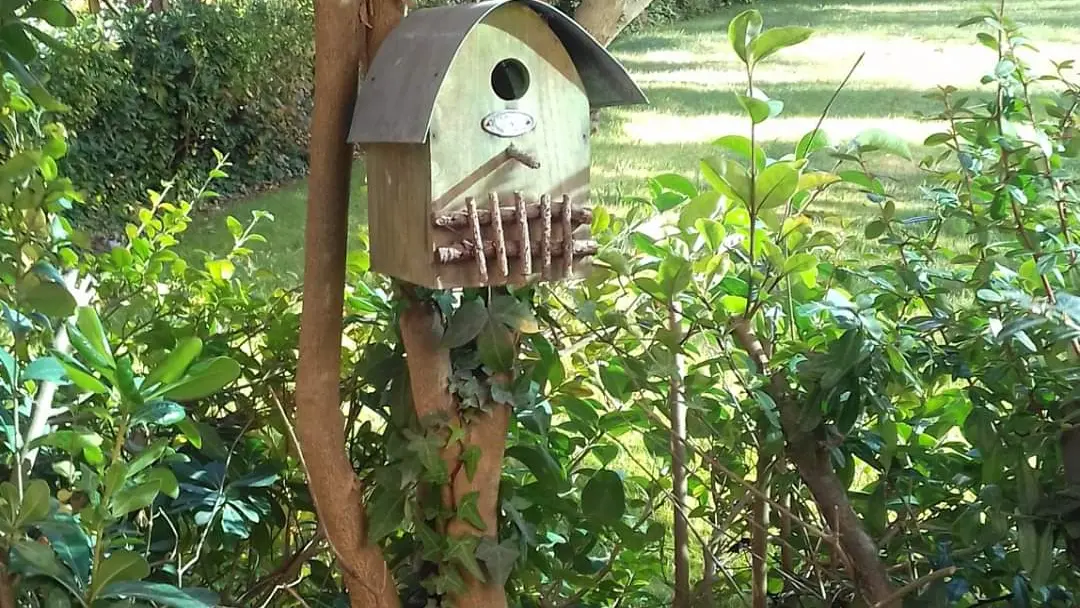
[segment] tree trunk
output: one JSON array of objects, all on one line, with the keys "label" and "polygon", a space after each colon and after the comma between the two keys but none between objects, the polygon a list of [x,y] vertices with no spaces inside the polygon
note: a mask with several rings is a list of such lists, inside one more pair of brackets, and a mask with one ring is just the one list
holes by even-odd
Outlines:
[{"label": "tree trunk", "polygon": [[762,431],[759,435],[756,469],[756,484],[763,495],[754,498],[752,505],[751,522],[751,560],[752,582],[752,608],[767,608],[767,597],[768,511],[768,504],[766,500],[770,488],[769,480],[770,474],[769,460],[766,455],[762,453],[765,439],[765,435]]},{"label": "tree trunk", "polygon": [[[485,530],[478,530],[468,523],[455,518],[449,522],[445,533],[451,538],[470,536],[496,538],[498,529],[498,496],[510,411],[506,405],[495,405],[493,411],[467,422],[463,444],[452,443],[443,450],[442,457],[452,477],[442,496],[444,507],[455,513],[463,498],[472,492],[478,492],[477,507]],[[405,348],[414,407],[419,420],[432,415],[443,417],[455,425],[465,424],[458,414],[458,403],[449,390],[451,363],[448,350],[440,344],[440,336],[432,329],[441,325],[438,310],[432,305],[412,299],[400,317],[400,330]],[[466,591],[453,598],[456,608],[506,608],[507,602],[503,586],[495,582],[479,580],[463,571]],[[480,456],[474,475],[470,480],[459,459],[462,451],[473,446],[479,448]]]},{"label": "tree trunk", "polygon": [[777,404],[787,445],[786,453],[811,492],[819,510],[839,540],[839,544],[851,564],[856,585],[864,599],[871,605],[882,603],[880,608],[893,608],[900,605],[892,596],[893,588],[884,564],[881,560],[876,543],[866,530],[853,508],[844,485],[836,474],[830,461],[829,451],[814,433],[801,430],[800,422],[802,409],[792,396],[783,372],[772,372],[769,356],[762,344],[753,333],[744,318],[733,322],[733,335],[741,348],[746,351],[769,380],[766,391]]},{"label": "tree trunk", "polygon": [[575,12],[575,20],[605,47],[628,25],[645,10],[652,0],[583,0]]},{"label": "tree trunk", "polygon": [[[668,401],[671,429],[672,470],[673,474],[674,544],[673,556],[675,575],[674,594],[672,602],[672,608],[689,608],[691,599],[690,576],[690,557],[687,495],[686,456],[686,405],[683,392],[683,359],[681,355],[675,354],[675,370],[670,379]],[[676,343],[681,335],[681,327],[677,308],[674,304],[669,310],[669,330]]]},{"label": "tree trunk", "polygon": [[396,0],[315,0],[315,103],[311,120],[309,189],[305,243],[305,268],[296,395],[298,437],[307,462],[315,464],[310,468],[308,484],[328,541],[339,561],[353,608],[396,608],[399,604],[396,585],[379,548],[367,543],[363,493],[345,448],[344,419],[340,407],[340,358],[348,210],[352,149],[346,140],[358,83],[359,71],[372,50],[366,29],[361,22],[361,10],[378,13],[381,18],[367,21],[381,28],[369,37],[380,42],[402,13]]}]

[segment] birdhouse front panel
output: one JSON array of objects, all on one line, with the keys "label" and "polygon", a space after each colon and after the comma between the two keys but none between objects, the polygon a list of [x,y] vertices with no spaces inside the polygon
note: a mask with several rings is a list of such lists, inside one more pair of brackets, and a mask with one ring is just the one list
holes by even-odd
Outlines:
[{"label": "birdhouse front panel", "polygon": [[[444,285],[469,286],[523,282],[529,275],[556,281],[569,275],[573,243],[561,214],[567,199],[572,213],[575,200],[580,211],[570,222],[584,243],[588,238],[588,226],[582,226],[589,200],[589,101],[577,69],[560,41],[540,16],[522,4],[506,4],[488,14],[464,41],[438,94],[429,129],[431,157],[432,211],[436,219],[432,236],[437,254],[442,251],[440,279]],[[471,223],[439,225],[439,217],[468,217],[469,202],[486,213],[480,227],[480,239],[491,251],[483,266],[476,263],[477,255],[462,255],[476,240]],[[524,205],[528,226],[522,226],[517,215],[517,205]],[[497,208],[508,219],[504,226],[492,216]],[[501,227],[502,251],[496,251]],[[551,215],[542,213],[545,200]]]},{"label": "birdhouse front panel", "polygon": [[373,270],[431,288],[518,284],[534,280],[559,280],[572,275],[597,249],[590,237],[589,154],[590,107],[644,102],[644,97],[622,68],[599,44],[563,13],[538,0],[490,0],[486,2],[421,10],[409,15],[384,43],[358,93],[350,141],[364,145],[367,161],[371,257]]}]

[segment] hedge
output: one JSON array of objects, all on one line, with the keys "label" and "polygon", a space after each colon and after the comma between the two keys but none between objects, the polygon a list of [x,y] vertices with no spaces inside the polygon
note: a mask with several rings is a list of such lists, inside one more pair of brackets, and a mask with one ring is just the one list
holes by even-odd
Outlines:
[{"label": "hedge", "polygon": [[89,219],[98,227],[107,227],[118,206],[145,199],[147,189],[161,189],[161,180],[176,177],[179,184],[198,182],[215,165],[214,148],[228,153],[233,164],[229,178],[214,183],[224,196],[235,196],[301,176],[306,172],[308,119],[312,103],[313,45],[311,0],[227,0],[210,4],[180,0],[164,13],[128,12],[115,21],[101,22],[89,17],[65,35],[72,51],[48,56],[43,67],[49,78],[50,91],[71,108],[62,119],[74,137],[63,170],[97,202]]}]

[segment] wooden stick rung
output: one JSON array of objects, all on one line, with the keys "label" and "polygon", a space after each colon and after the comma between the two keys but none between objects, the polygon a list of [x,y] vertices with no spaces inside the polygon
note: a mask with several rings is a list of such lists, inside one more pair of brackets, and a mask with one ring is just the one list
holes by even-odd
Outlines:
[{"label": "wooden stick rung", "polygon": [[[432,226],[439,228],[464,228],[469,226],[469,218],[466,210],[460,210],[443,214],[432,214]],[[575,207],[570,215],[573,225],[591,224],[593,219],[593,213],[591,209],[586,207]],[[500,209],[500,220],[505,223],[518,221],[519,213],[516,208],[505,207]],[[540,203],[525,204],[525,211],[527,218],[534,219],[540,216]],[[481,226],[492,224],[492,215],[489,209],[478,209],[478,218]],[[561,218],[563,214],[563,202],[552,202],[552,216]]]},{"label": "wooden stick rung", "polygon": [[563,213],[561,216],[564,248],[563,252],[564,276],[568,276],[572,273],[573,263],[573,229],[571,221],[572,217],[572,200],[568,194],[563,194],[562,201]]},{"label": "wooden stick rung", "polygon": [[[435,262],[441,264],[457,263],[473,259],[477,254],[478,247],[471,241],[456,245],[438,247],[434,253]],[[571,240],[572,247],[568,247],[564,240],[557,240],[552,243],[559,256],[564,256],[566,251],[571,251],[571,258],[595,255],[600,247],[595,240]],[[524,253],[531,250],[514,241],[506,242],[506,253],[509,258],[521,258],[523,263],[530,258],[524,257]],[[494,241],[483,241],[482,247],[484,255],[490,257],[496,254]]]},{"label": "wooden stick rung", "polygon": [[[472,230],[473,241],[478,244],[483,242],[482,236],[475,199],[471,197],[466,197],[466,207]],[[475,254],[474,257],[476,261],[480,282],[483,283],[488,283],[488,275],[486,261],[486,257],[483,251],[483,247],[478,247],[474,249]]]},{"label": "wooden stick rung", "polygon": [[540,203],[541,238],[540,242],[541,252],[541,267],[542,277],[547,278],[550,276],[551,261],[552,255],[552,217],[551,200],[550,195],[545,194],[541,196]]},{"label": "wooden stick rung", "polygon": [[490,214],[494,235],[494,239],[496,258],[497,264],[502,277],[507,277],[509,274],[509,267],[506,252],[506,243],[505,236],[502,224],[502,217],[498,195],[496,192],[489,193]]},{"label": "wooden stick rung", "polygon": [[[519,234],[521,246],[522,272],[523,276],[528,276],[532,274],[532,260],[527,208],[521,192],[514,192],[516,217],[519,228]],[[479,241],[481,245],[483,249],[483,243]]]}]

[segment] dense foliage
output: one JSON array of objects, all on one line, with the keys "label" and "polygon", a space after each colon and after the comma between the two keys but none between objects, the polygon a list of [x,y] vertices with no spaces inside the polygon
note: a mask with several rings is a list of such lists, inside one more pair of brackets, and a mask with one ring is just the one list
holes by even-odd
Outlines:
[{"label": "dense foliage", "polygon": [[215,183],[222,195],[235,195],[298,177],[306,171],[307,124],[312,100],[313,43],[311,36],[312,4],[271,0],[238,0],[209,3],[186,1],[172,3],[170,10],[162,13],[131,10],[103,21],[90,15],[64,33],[67,51],[46,56],[43,68],[49,78],[49,90],[71,108],[62,118],[71,135],[71,150],[60,165],[87,195],[87,217],[96,224],[113,228],[125,221],[131,202],[144,199],[147,189],[160,189],[162,180],[177,179],[178,185],[197,181],[216,165],[213,148],[227,149],[235,162],[230,176]]},{"label": "dense foliage", "polygon": [[[941,131],[926,140],[935,152],[919,162],[928,179],[919,213],[904,215],[888,178],[873,169],[881,154],[915,163],[905,142],[874,128],[849,141],[830,141],[824,121],[783,156],[768,157],[754,132],[784,108],[752,84],[756,66],[811,35],[805,28],[766,28],[752,10],[731,21],[732,50],[746,66],[747,86],[738,93],[750,134],[721,137],[696,180],[674,172],[649,179],[649,194],[614,214],[596,208],[592,228],[602,245],[593,275],[578,284],[411,294],[438,310],[456,409],[450,419],[416,415],[400,329],[402,297],[369,271],[363,251],[349,258],[342,370],[347,452],[366,497],[370,540],[382,549],[406,607],[448,606],[469,577],[504,582],[511,605],[532,608],[595,606],[653,607],[672,603],[672,518],[687,519],[696,556],[693,605],[744,605],[757,587],[774,605],[835,606],[883,596],[872,580],[878,574],[912,606],[1067,606],[1076,604],[1080,465],[1075,428],[1080,331],[1076,258],[1080,226],[1076,165],[1080,152],[1080,80],[1068,61],[1039,76],[1024,64],[1029,42],[1005,15],[991,11],[967,21],[987,51],[986,98],[965,100],[950,86],[938,91]],[[117,245],[94,253],[72,212],[84,204],[64,160],[78,148],[39,105],[55,103],[27,72],[0,87],[0,300],[3,304],[0,345],[4,482],[0,486],[0,593],[30,606],[91,606],[114,600],[141,606],[341,606],[345,600],[335,554],[318,525],[305,474],[293,427],[299,297],[250,264],[265,214],[225,220],[234,242],[227,251],[177,255],[192,209],[237,168],[209,147],[208,181],[159,191],[129,213]],[[456,520],[483,531],[474,495],[439,498],[461,478],[473,479],[480,458],[459,424],[486,419],[504,404],[512,407],[498,498],[499,523],[487,538],[446,533]],[[856,236],[811,221],[813,206],[837,188],[855,189],[880,207],[880,216]],[[28,8],[66,20],[55,0],[38,0]],[[688,474],[688,497],[671,481],[676,468]],[[670,427],[685,404],[686,430]],[[159,33],[156,17],[131,21]]]}]

